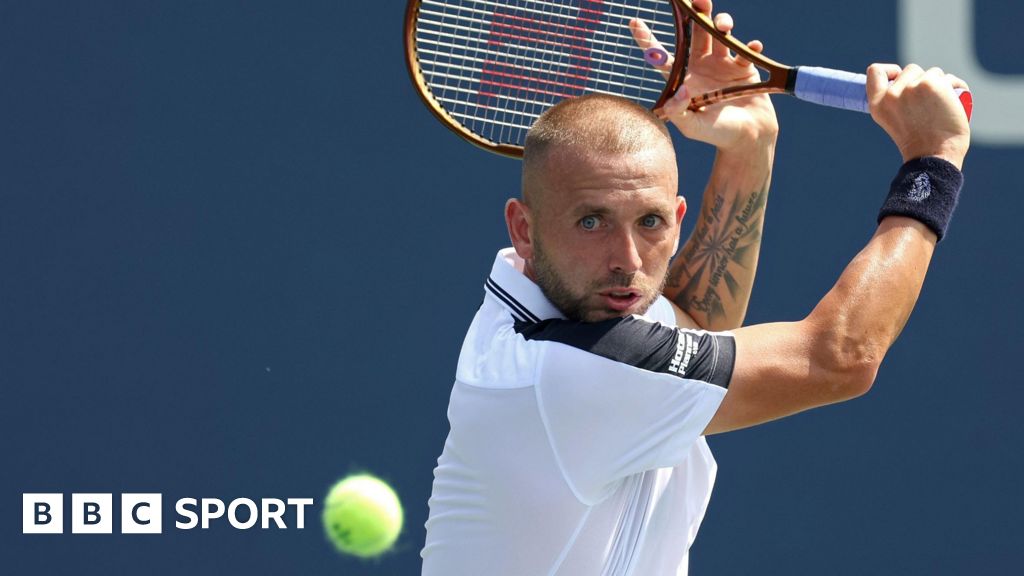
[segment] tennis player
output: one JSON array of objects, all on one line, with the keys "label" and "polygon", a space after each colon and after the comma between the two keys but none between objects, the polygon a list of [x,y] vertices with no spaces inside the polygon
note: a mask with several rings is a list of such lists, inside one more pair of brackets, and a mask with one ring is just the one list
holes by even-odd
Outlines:
[{"label": "tennis player", "polygon": [[[705,512],[717,469],[703,436],[747,427],[864,394],[915,304],[935,246],[947,229],[962,182],[960,169],[969,145],[969,127],[952,89],[966,85],[939,70],[874,64],[867,72],[871,114],[899,148],[904,162],[878,215],[878,230],[808,317],[799,321],[739,328],[753,275],[775,133],[770,104],[754,99],[672,120],[690,131],[704,113],[742,120],[709,122],[704,126],[720,148],[697,230],[672,265],[686,203],[678,196],[675,154],[664,124],[644,109],[612,97],[590,96],[564,102],[546,112],[530,131],[524,156],[522,197],[508,201],[505,214],[513,247],[500,252],[485,283],[485,298],[464,340],[448,412],[451,428],[436,469],[423,557],[423,575],[686,575],[689,550]],[[749,164],[731,163],[731,152],[752,153]]]}]

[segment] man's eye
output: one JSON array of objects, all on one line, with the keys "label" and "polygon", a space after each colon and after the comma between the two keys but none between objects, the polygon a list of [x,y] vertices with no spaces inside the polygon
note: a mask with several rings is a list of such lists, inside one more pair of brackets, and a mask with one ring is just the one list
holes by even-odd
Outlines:
[{"label": "man's eye", "polygon": [[643,217],[641,221],[641,225],[648,228],[653,228],[657,226],[661,223],[661,218],[656,215],[648,215]]},{"label": "man's eye", "polygon": [[597,228],[600,222],[599,218],[596,216],[586,216],[580,220],[579,225],[585,230],[593,230]]}]

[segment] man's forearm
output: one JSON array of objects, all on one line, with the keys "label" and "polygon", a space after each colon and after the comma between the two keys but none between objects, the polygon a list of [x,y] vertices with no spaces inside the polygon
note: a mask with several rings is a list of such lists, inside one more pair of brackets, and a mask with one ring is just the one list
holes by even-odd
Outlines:
[{"label": "man's forearm", "polygon": [[741,151],[720,151],[716,157],[709,182],[703,197],[700,215],[692,234],[671,266],[664,293],[702,328],[710,330],[723,330],[736,328],[742,325],[751,293],[758,260],[775,146],[775,135],[771,134]]}]

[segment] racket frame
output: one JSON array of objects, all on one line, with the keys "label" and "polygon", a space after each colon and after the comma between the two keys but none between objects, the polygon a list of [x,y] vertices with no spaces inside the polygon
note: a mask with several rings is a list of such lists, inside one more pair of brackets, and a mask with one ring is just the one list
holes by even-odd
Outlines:
[{"label": "racket frame", "polygon": [[[663,90],[652,109],[657,112],[683,85],[688,67],[694,22],[734,52],[768,73],[768,78],[758,83],[721,88],[692,98],[689,106],[689,110],[696,110],[725,100],[763,93],[793,93],[796,79],[796,68],[785,65],[754,51],[729,33],[718,30],[711,18],[695,9],[690,0],[664,0],[671,3],[676,22],[674,61]],[[416,24],[422,0],[408,0],[404,20],[404,42],[406,66],[420,98],[434,116],[451,131],[471,143],[488,151],[514,158],[523,158],[523,149],[519,145],[496,142],[478,135],[453,117],[433,95],[418,63]]]}]

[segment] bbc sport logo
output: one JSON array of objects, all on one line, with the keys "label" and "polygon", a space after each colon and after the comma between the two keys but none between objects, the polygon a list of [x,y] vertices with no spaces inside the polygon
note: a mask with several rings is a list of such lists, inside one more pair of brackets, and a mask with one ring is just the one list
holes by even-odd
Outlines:
[{"label": "bbc sport logo", "polygon": [[[313,498],[261,498],[258,502],[248,498],[237,498],[227,503],[217,498],[186,498],[176,500],[175,511],[179,519],[173,525],[179,530],[189,530],[198,527],[208,529],[214,521],[225,518],[232,529],[247,530],[259,525],[260,529],[304,529],[306,508],[313,506]],[[112,534],[115,514],[113,493],[73,493],[70,498],[71,534]],[[122,493],[119,500],[120,534],[161,534],[163,530],[163,496],[159,493]],[[65,528],[64,493],[23,493],[23,534],[63,534]]]}]

